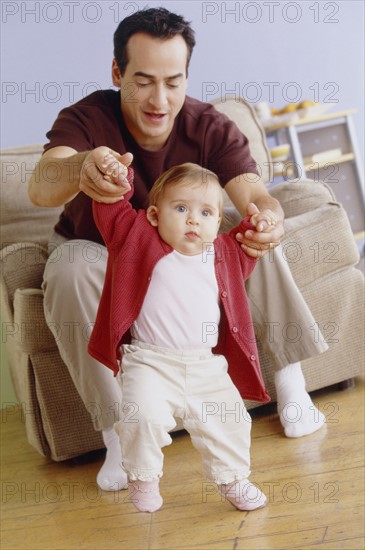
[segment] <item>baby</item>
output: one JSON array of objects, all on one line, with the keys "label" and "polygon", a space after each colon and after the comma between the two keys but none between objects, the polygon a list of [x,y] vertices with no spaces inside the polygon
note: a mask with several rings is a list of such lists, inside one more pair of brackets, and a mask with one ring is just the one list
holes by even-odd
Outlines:
[{"label": "baby", "polygon": [[218,233],[223,213],[223,191],[216,175],[194,164],[187,163],[171,168],[160,176],[151,189],[148,209],[135,211],[129,201],[133,193],[132,172],[124,199],[111,205],[94,202],[93,209],[95,220],[108,249],[108,267],[96,321],[89,343],[89,353],[119,375],[123,395],[122,416],[114,427],[119,435],[122,452],[122,466],[127,474],[130,499],[139,511],[153,512],[159,509],[163,502],[159,489],[159,481],[163,473],[163,447],[171,443],[170,432],[180,420],[202,458],[204,472],[209,481],[216,483],[219,491],[239,510],[251,510],[265,506],[267,498],[250,480],[250,436],[251,422],[242,398],[265,402],[270,399],[265,389],[260,371],[254,332],[244,285],[257,260],[245,254],[234,236],[255,226],[255,215],[246,218],[229,233]]}]

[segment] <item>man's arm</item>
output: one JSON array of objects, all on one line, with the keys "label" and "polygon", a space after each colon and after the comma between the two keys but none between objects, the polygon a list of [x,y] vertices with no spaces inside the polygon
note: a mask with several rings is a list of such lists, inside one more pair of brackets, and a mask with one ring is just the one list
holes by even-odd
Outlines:
[{"label": "man's arm", "polygon": [[127,169],[133,158],[129,152],[121,155],[107,147],[99,147],[93,150],[79,153],[72,148],[65,146],[58,146],[45,152],[36,166],[29,183],[28,191],[31,201],[38,206],[60,206],[74,198],[78,192],[82,191],[93,199],[99,202],[112,203],[119,201],[130,188],[127,178]]},{"label": "man's arm", "polygon": [[284,215],[280,203],[269,194],[263,182],[254,174],[242,174],[229,181],[226,185],[225,189],[229,197],[243,218],[247,215],[255,215],[256,230],[248,230],[243,234],[238,233],[236,238],[242,245],[246,253],[253,257],[260,257],[274,246],[279,244],[284,234],[284,229],[283,225]]}]

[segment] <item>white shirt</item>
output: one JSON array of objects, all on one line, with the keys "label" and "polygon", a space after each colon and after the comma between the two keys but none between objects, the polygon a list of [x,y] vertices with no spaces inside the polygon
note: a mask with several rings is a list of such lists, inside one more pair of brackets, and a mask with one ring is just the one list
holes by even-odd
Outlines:
[{"label": "white shirt", "polygon": [[142,308],[138,317],[131,328],[132,337],[140,341],[161,347],[172,349],[194,349],[213,348],[218,342],[218,327],[220,319],[219,294],[214,265],[214,249],[212,245],[210,250],[198,255],[188,256],[175,251],[163,257],[155,266],[152,277]]}]

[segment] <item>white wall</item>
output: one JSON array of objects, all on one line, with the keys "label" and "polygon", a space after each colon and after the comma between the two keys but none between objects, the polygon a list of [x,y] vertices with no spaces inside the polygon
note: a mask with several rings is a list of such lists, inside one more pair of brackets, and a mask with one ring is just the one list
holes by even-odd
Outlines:
[{"label": "white wall", "polygon": [[91,1],[85,0],[51,1],[1,1],[2,48],[1,148],[45,141],[45,135],[60,109],[98,88],[111,87],[110,70],[112,55],[112,35],[120,20],[140,8],[162,5],[190,19],[197,34],[197,45],[193,55],[190,73],[189,94],[206,101],[230,91],[241,94],[251,101],[267,100],[272,106],[281,107],[290,101],[313,99],[332,104],[332,111],[356,107],[355,121],[361,152],[364,148],[364,82],[363,78],[364,56],[364,0],[311,1],[184,1]]}]

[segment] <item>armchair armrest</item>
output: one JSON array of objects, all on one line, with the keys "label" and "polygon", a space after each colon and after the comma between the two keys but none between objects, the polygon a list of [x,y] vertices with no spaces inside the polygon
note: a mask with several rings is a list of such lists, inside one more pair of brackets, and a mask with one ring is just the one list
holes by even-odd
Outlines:
[{"label": "armchair armrest", "polygon": [[[303,178],[304,179],[283,182],[274,186],[270,187],[269,191],[271,195],[279,201],[283,209],[286,221],[284,229],[288,230],[288,219],[307,213],[312,212],[318,208],[327,205],[336,205],[340,207],[332,190],[326,183]],[[221,227],[221,231],[228,231],[233,226],[238,224],[240,220],[240,215],[226,194],[225,193],[224,210],[224,216]]]},{"label": "armchair armrest", "polygon": [[284,211],[285,218],[289,218],[310,212],[326,204],[338,204],[335,196],[331,188],[325,182],[302,178],[304,179],[283,182],[270,188],[269,193],[279,201]]},{"label": "armchair armrest", "polygon": [[351,227],[346,212],[340,204],[327,202],[310,211],[287,218],[284,222],[285,233],[282,243],[281,253],[288,264],[298,286],[302,290],[321,278],[331,276],[334,272],[344,270],[357,264],[359,260],[359,254],[352,234]]},{"label": "armchair armrest", "polygon": [[57,350],[56,341],[47,324],[44,316],[43,303],[43,293],[41,289],[16,289],[14,297],[14,324],[16,328],[15,333],[15,340],[19,350],[24,353],[30,355],[47,351]]},{"label": "armchair armrest", "polygon": [[44,268],[48,257],[48,252],[45,247],[35,243],[29,243],[25,242],[9,245],[2,249],[0,253],[0,261],[1,267],[0,282],[4,306],[7,311],[7,317],[12,318],[14,310],[13,305],[15,291],[19,288],[36,288],[40,289],[42,284]]}]

